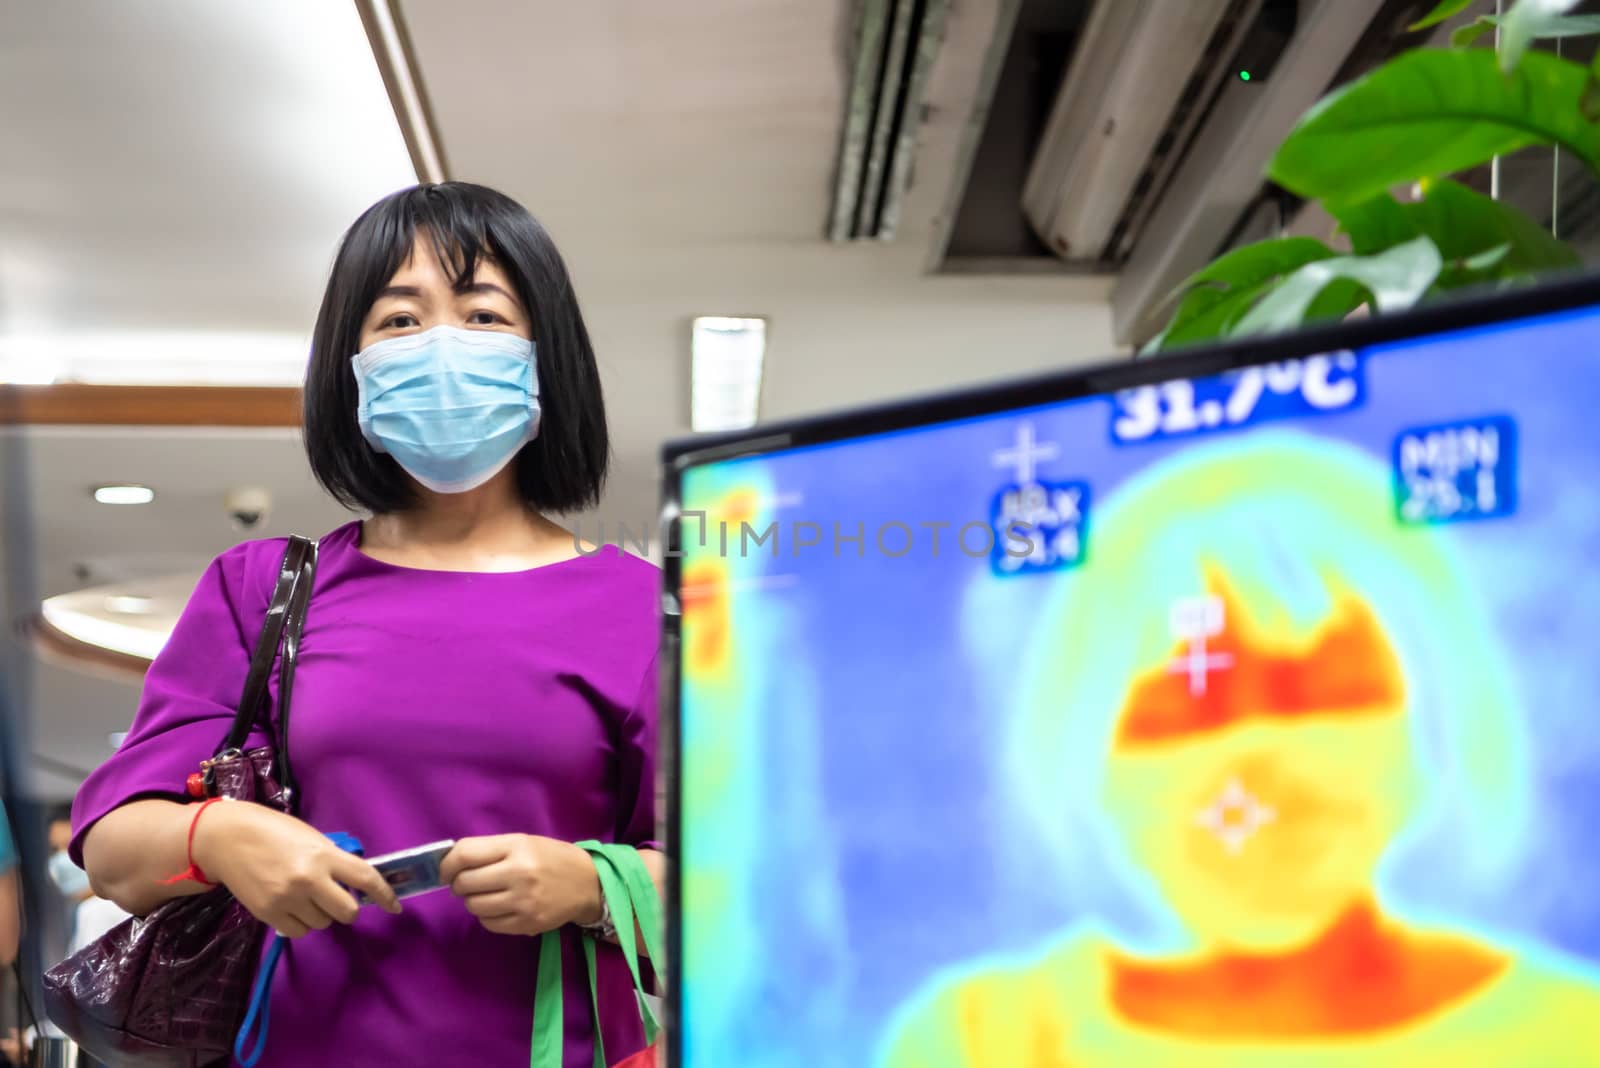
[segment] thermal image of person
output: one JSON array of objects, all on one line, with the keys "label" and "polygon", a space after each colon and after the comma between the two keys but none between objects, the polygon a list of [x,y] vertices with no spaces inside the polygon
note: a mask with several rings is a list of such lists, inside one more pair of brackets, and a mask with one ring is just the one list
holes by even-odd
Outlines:
[{"label": "thermal image of person", "polygon": [[[931,978],[891,1021],[880,1068],[1082,1068],[1101,1065],[1266,1066],[1571,1066],[1600,1064],[1600,972],[1535,941],[1432,915],[1389,886],[1390,863],[1408,842],[1448,842],[1447,861],[1420,883],[1447,891],[1504,880],[1538,835],[1530,813],[1526,736],[1505,658],[1444,529],[1399,525],[1388,471],[1368,455],[1325,440],[1284,433],[1234,439],[1157,463],[1110,494],[1093,530],[1088,563],[1056,580],[1025,676],[1003,772],[1038,826],[1028,841],[1073,906],[1066,931],[1048,946],[961,964]],[[1145,911],[1147,922],[1107,923],[1082,896],[1081,884],[1110,882]]]}]

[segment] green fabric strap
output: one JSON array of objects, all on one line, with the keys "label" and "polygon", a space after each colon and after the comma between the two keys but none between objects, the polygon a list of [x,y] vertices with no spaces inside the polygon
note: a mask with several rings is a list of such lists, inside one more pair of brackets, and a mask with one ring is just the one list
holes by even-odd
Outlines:
[{"label": "green fabric strap", "polygon": [[[660,1026],[645,1000],[636,933],[643,935],[644,948],[653,962],[663,960],[664,940],[662,909],[657,890],[635,848],[626,846],[589,841],[577,843],[594,861],[605,900],[617,932],[617,940],[634,981],[637,1006],[643,1022],[647,1046],[654,1043]],[[564,1026],[561,931],[555,930],[541,935],[536,986],[530,1068],[561,1068],[563,1062]],[[584,931],[581,936],[587,970],[594,1035],[594,1068],[606,1068],[597,991],[597,961],[594,937]]]},{"label": "green fabric strap", "polygon": [[534,1011],[534,1024],[530,1068],[561,1065],[563,1061],[563,1014],[561,944],[559,931],[550,931],[541,936]]}]

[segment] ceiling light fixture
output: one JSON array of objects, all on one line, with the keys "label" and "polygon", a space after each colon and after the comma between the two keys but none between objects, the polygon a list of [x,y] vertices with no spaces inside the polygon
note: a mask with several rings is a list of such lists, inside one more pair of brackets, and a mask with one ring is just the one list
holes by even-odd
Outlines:
[{"label": "ceiling light fixture", "polygon": [[51,354],[9,355],[0,350],[0,384],[42,386],[53,385],[65,375],[66,369],[62,361]]},{"label": "ceiling light fixture", "polygon": [[98,503],[112,505],[142,505],[152,503],[155,498],[154,490],[145,486],[133,484],[109,485],[97,487],[93,492],[94,498]]},{"label": "ceiling light fixture", "polygon": [[767,321],[762,318],[708,317],[694,318],[692,337],[692,374],[691,427],[696,432],[728,431],[748,428],[757,422],[765,353]]},{"label": "ceiling light fixture", "polygon": [[106,611],[116,614],[127,615],[147,615],[151,613],[153,605],[151,598],[141,595],[120,594],[107,596],[105,600]]},{"label": "ceiling light fixture", "polygon": [[165,645],[170,635],[170,627],[148,618],[135,622],[131,620],[125,622],[80,606],[72,594],[45,600],[41,607],[41,614],[45,622],[58,633],[81,643],[147,661],[153,661]]},{"label": "ceiling light fixture", "polygon": [[306,336],[290,333],[133,331],[88,331],[0,336],[0,383],[48,385],[57,382],[100,385],[287,387],[303,382],[309,347]]}]

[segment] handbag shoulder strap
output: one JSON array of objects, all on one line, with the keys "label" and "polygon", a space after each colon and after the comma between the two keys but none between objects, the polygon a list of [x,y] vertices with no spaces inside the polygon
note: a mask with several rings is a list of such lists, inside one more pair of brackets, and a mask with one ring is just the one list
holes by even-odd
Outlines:
[{"label": "handbag shoulder strap", "polygon": [[279,672],[277,763],[278,779],[282,787],[285,803],[293,813],[298,793],[297,782],[291,770],[288,736],[294,677],[301,637],[307,614],[316,570],[318,547],[315,542],[308,542],[285,619],[283,649]]},{"label": "handbag shoulder strap", "polygon": [[[280,669],[280,700],[287,705],[287,694],[283,692],[282,681],[292,677],[294,655],[298,652],[298,639],[309,600],[317,553],[316,542],[294,535],[289,539],[263,625],[253,651],[246,681],[231,727],[217,751],[217,755],[242,748],[262,714],[267,695],[267,683],[280,646],[285,646],[285,660]],[[286,735],[283,731],[284,716],[280,714],[280,736],[277,741],[281,761],[286,750]],[[286,630],[291,634],[290,643],[285,645]]]}]

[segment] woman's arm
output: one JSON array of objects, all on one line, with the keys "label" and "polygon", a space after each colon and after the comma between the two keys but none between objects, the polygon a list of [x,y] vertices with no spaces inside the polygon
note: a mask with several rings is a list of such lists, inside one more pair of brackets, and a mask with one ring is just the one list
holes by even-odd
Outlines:
[{"label": "woman's arm", "polygon": [[[195,812],[191,806],[163,800],[141,800],[116,808],[93,825],[83,843],[84,864],[94,894],[112,901],[132,915],[143,916],[170,899],[204,893],[207,887],[188,879],[172,885],[162,882],[187,868],[187,835]],[[210,820],[216,813],[208,811],[203,820]]]},{"label": "woman's arm", "polygon": [[[250,651],[265,614],[280,547],[266,543],[246,543],[219,556],[203,575],[167,643],[146,674],[139,711],[123,745],[83,783],[74,804],[72,850],[98,893],[134,915],[145,915],[165,901],[207,889],[192,879],[164,882],[188,870],[190,825],[194,828],[192,858],[210,882],[223,884],[254,916],[290,937],[355,918],[358,906],[346,888],[358,889],[395,911],[398,907],[389,887],[368,862],[344,852],[308,824],[263,805],[234,801],[201,807],[182,801],[186,780],[229,729],[249,667]],[[242,746],[247,750],[268,741],[266,729],[259,725]]]},{"label": "woman's arm", "polygon": [[359,907],[347,888],[356,888],[394,914],[401,910],[392,889],[370,863],[343,850],[306,823],[264,806],[242,801],[217,803],[201,814],[195,806],[148,799],[118,807],[92,827],[84,844],[85,864],[95,891],[136,916],[142,916],[169,899],[203,892],[209,888],[188,878],[172,885],[163,881],[188,868],[190,824],[194,823],[192,859],[209,879],[226,886],[246,909],[279,932],[294,938],[335,923],[353,923]]}]

